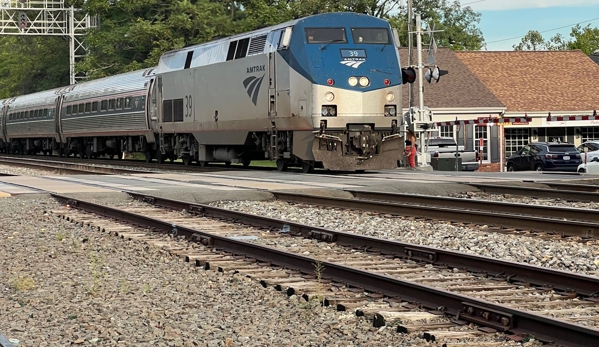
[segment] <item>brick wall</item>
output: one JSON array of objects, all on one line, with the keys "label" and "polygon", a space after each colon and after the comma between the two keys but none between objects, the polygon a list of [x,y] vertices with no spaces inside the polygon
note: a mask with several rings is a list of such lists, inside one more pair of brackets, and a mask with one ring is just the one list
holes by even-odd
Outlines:
[{"label": "brick wall", "polygon": [[500,163],[483,163],[481,167],[476,171],[480,172],[499,172],[500,170]]}]

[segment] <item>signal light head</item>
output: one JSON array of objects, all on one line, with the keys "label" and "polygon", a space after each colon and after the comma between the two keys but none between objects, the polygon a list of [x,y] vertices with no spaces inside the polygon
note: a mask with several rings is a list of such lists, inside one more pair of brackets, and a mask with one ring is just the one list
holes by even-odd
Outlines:
[{"label": "signal light head", "polygon": [[402,75],[402,83],[406,84],[407,83],[412,83],[415,81],[416,77],[416,72],[413,67],[409,67],[407,68],[403,68],[401,69]]}]

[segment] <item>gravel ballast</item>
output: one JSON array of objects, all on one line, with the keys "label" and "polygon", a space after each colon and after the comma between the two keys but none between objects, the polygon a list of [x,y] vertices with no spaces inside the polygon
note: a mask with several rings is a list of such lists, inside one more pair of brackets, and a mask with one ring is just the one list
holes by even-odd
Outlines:
[{"label": "gravel ballast", "polygon": [[330,308],[310,305],[297,296],[289,298],[271,288],[263,288],[256,282],[241,276],[202,270],[145,243],[129,241],[74,225],[51,215],[44,215],[43,211],[56,209],[60,206],[48,196],[0,198],[0,236],[3,241],[0,247],[0,332],[8,338],[19,340],[19,346],[63,346],[72,345],[143,346],[418,346],[428,344],[416,335],[401,335],[390,329],[376,329],[367,321],[351,312],[337,312]]}]

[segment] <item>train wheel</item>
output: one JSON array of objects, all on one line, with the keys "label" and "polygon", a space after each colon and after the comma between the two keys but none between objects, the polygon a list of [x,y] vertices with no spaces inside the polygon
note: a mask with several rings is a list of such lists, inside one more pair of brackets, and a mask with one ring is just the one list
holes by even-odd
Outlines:
[{"label": "train wheel", "polygon": [[309,162],[305,161],[302,161],[302,171],[305,173],[310,173],[314,171],[314,165]]},{"label": "train wheel", "polygon": [[248,167],[250,165],[251,161],[251,159],[243,159],[243,162],[242,160],[243,167]]},{"label": "train wheel", "polygon": [[191,156],[187,155],[183,155],[182,157],[182,161],[185,166],[189,166],[190,165],[192,160],[191,161]]},{"label": "train wheel", "polygon": [[287,171],[287,162],[283,159],[277,159],[276,162],[277,170],[282,172]]},{"label": "train wheel", "polygon": [[[153,158],[153,157],[150,151],[147,151],[144,153],[145,157],[145,162],[148,163],[152,162]],[[111,158],[112,160],[112,156],[111,154]]]},{"label": "train wheel", "polygon": [[205,167],[208,166],[208,162],[206,161],[198,161],[198,163],[201,167]]},{"label": "train wheel", "polygon": [[162,153],[161,154],[160,150],[157,150],[156,156],[156,160],[158,164],[163,164],[164,162],[164,157]]}]

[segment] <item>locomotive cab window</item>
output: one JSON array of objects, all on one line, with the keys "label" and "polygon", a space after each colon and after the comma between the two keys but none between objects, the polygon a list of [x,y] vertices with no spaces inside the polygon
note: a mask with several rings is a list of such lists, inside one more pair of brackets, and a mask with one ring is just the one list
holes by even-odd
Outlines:
[{"label": "locomotive cab window", "polygon": [[388,44],[390,43],[388,30],[385,28],[351,28],[354,43],[373,44]]},{"label": "locomotive cab window", "polygon": [[306,34],[307,42],[312,44],[313,43],[347,43],[346,33],[344,28],[305,28]]}]

